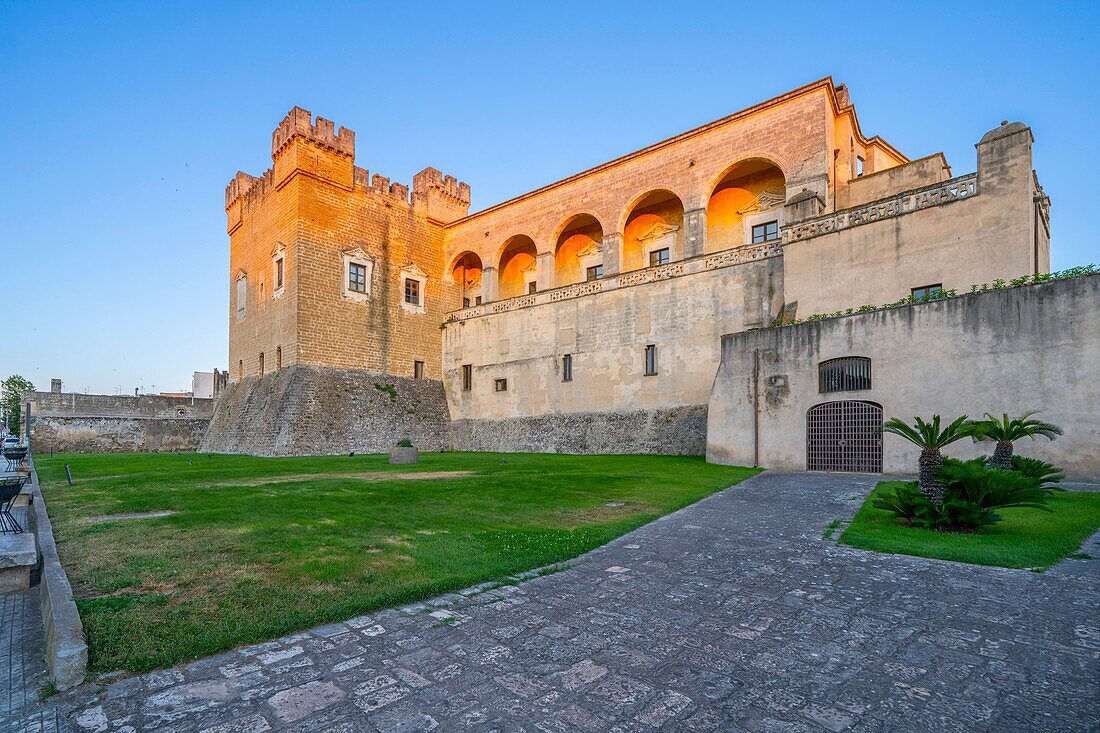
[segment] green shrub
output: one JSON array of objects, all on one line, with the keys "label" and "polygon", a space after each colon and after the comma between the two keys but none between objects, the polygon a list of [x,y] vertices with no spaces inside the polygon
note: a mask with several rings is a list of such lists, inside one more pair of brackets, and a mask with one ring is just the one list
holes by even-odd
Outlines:
[{"label": "green shrub", "polygon": [[1050,489],[1063,490],[1055,485],[1064,479],[1064,475],[1059,468],[1041,460],[1022,456],[1014,455],[1012,459],[1012,470],[1040,481],[1041,485]]},{"label": "green shrub", "polygon": [[397,446],[400,447],[414,447],[410,439],[405,438],[398,441]]},{"label": "green shrub", "polygon": [[910,482],[876,496],[873,507],[891,512],[916,527],[946,531],[974,531],[1002,520],[995,510],[1012,507],[1025,507],[1045,510],[1050,489],[1043,485],[1042,479],[1016,471],[1005,471],[987,467],[984,457],[967,461],[946,459],[938,474],[938,479],[945,487],[942,504],[937,505],[922,493],[915,482]]}]

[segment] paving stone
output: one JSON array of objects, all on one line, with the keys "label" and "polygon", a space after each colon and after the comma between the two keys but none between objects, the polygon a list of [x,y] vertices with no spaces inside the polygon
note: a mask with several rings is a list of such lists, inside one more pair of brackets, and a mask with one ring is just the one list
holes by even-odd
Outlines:
[{"label": "paving stone", "polygon": [[[1099,561],[1076,560],[1039,574],[852,550],[820,538],[830,520],[850,518],[878,477],[768,472],[638,530],[576,561],[570,568],[515,585],[481,586],[413,605],[363,616],[168,670],[79,689],[40,704],[25,681],[20,702],[9,693],[6,711],[19,731],[59,731],[191,733],[347,733],[477,729],[487,731],[721,731],[725,733],[881,733],[901,731],[1077,732],[1100,729],[1096,680],[1100,678]],[[29,667],[34,663],[8,655],[9,678]],[[0,598],[5,619],[16,612],[6,596]]]}]

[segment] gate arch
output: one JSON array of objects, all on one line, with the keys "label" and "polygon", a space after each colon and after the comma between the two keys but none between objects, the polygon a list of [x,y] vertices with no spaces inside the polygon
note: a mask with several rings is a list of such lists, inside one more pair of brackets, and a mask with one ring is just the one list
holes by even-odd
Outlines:
[{"label": "gate arch", "polygon": [[810,408],[807,413],[807,469],[813,471],[844,471],[870,473],[882,473],[882,408],[880,404],[868,401],[842,400],[821,403]]}]

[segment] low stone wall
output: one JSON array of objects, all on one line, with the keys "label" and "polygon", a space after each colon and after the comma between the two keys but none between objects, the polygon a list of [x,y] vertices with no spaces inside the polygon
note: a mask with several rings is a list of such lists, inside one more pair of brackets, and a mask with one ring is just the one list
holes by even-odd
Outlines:
[{"label": "low stone wall", "polygon": [[41,492],[33,460],[29,457],[31,482],[33,487],[32,501],[35,537],[41,562],[39,592],[45,630],[46,660],[51,680],[59,690],[67,690],[80,684],[85,678],[88,660],[88,651],[83,628],[70,583],[59,559],[50,521]]},{"label": "low stone wall", "polygon": [[36,452],[101,452],[192,451],[197,449],[209,423],[209,418],[158,418],[154,417],[66,416],[39,415],[32,412],[32,440]]},{"label": "low stone wall", "polygon": [[583,454],[653,454],[704,455],[706,446],[707,405],[663,409],[553,414],[535,416],[485,420],[465,419],[455,421],[452,426],[453,443],[456,450],[516,452],[541,452]]},{"label": "low stone wall", "polygon": [[352,452],[383,453],[405,437],[422,450],[442,450],[450,446],[450,422],[442,383],[367,372],[297,364],[261,377],[248,377],[230,385],[218,402],[209,428],[200,444],[200,451],[276,456],[287,455],[332,455]]},{"label": "low stone wall", "polygon": [[31,402],[32,416],[62,416],[147,417],[172,418],[191,417],[198,418],[211,416],[215,400],[208,398],[174,397],[155,395],[102,395],[75,393],[30,392],[24,395],[24,400]]}]

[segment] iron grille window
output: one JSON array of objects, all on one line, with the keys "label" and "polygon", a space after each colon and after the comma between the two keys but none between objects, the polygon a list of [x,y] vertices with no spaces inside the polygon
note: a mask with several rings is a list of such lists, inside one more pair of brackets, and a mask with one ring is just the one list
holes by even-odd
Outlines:
[{"label": "iron grille window", "polygon": [[603,278],[603,269],[602,264],[586,268],[586,281],[595,281]]},{"label": "iron grille window", "polygon": [[911,289],[911,294],[914,299],[918,301],[929,299],[939,294],[942,290],[942,284],[933,284]]},{"label": "iron grille window", "polygon": [[667,247],[662,249],[655,250],[650,253],[649,260],[650,266],[657,266],[667,264],[670,260],[670,251]]},{"label": "iron grille window", "polygon": [[469,391],[472,387],[472,365],[468,364],[461,366],[462,382],[462,389]]},{"label": "iron grille window", "polygon": [[404,299],[406,303],[414,305],[420,305],[420,281],[408,278],[405,280],[404,295]]},{"label": "iron grille window", "polygon": [[494,392],[506,392],[508,388],[508,382],[506,378],[498,378],[494,380]]},{"label": "iron grille window", "polygon": [[349,263],[349,276],[348,289],[353,292],[366,293],[366,268],[363,264]]},{"label": "iron grille window", "polygon": [[772,221],[752,226],[752,244],[761,243],[778,239],[778,221]]},{"label": "iron grille window", "polygon": [[573,360],[571,354],[567,354],[562,357],[562,382],[568,382],[573,380]]},{"label": "iron grille window", "polygon": [[871,367],[871,359],[864,357],[844,357],[821,362],[819,366],[819,391],[823,393],[871,389],[872,384]]},{"label": "iron grille window", "polygon": [[423,379],[423,373],[424,361],[415,360],[414,363],[414,375],[413,375],[415,379]]},{"label": "iron grille window", "polygon": [[658,374],[658,362],[657,345],[647,345],[645,349],[645,370],[644,374],[647,376],[652,376]]}]

